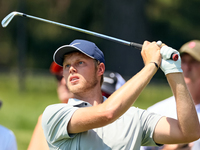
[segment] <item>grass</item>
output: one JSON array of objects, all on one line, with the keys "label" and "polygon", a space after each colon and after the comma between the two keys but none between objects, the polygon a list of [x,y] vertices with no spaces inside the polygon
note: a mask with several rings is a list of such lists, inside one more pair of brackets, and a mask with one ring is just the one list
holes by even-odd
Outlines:
[{"label": "grass", "polygon": [[[53,76],[45,75],[36,75],[30,74],[26,77],[25,84],[26,90],[22,92],[19,91],[18,84],[17,76],[14,74],[2,74],[1,72],[0,79],[0,98],[3,102],[3,106],[0,110],[0,124],[12,130],[16,136],[18,148],[20,150],[26,150],[28,146],[30,140],[39,115],[41,114],[46,106],[53,103],[58,103],[59,101],[57,97],[56,88],[56,84],[55,80]],[[169,86],[161,84],[149,84],[146,89],[144,89],[138,99],[134,104],[134,106],[145,109],[149,106],[155,103],[160,100],[164,99],[172,95]]]},{"label": "grass", "polygon": [[33,131],[37,121],[38,117],[43,111],[46,106],[53,103],[58,103],[59,101],[57,97],[56,88],[56,84],[55,79],[51,76],[44,76],[32,75],[27,77],[25,82],[26,90],[22,92],[19,92],[18,85],[18,81],[16,76],[10,75],[0,75],[0,98],[3,102],[3,105],[0,111],[0,124],[5,126],[12,130],[15,134],[17,139],[18,149],[21,150],[26,150],[28,146]]}]

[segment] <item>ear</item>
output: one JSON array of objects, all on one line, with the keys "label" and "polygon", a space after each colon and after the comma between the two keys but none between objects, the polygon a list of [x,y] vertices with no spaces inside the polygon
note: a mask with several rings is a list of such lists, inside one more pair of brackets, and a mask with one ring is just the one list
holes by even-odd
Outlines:
[{"label": "ear", "polygon": [[98,74],[99,76],[103,75],[105,70],[105,66],[104,63],[100,63],[98,66]]}]

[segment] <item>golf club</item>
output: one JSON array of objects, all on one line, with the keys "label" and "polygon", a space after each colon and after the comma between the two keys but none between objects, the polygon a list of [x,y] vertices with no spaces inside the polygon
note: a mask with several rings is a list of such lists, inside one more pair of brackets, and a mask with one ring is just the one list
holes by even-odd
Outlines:
[{"label": "golf club", "polygon": [[[142,44],[131,42],[130,42],[120,39],[105,35],[98,33],[83,29],[68,25],[52,21],[29,15],[19,12],[14,11],[9,14],[3,19],[1,23],[3,27],[7,27],[7,26],[15,16],[21,16],[30,18],[45,22],[53,24],[70,29],[81,32],[98,37],[109,40],[123,44],[129,46],[134,47],[141,50],[142,48]],[[175,60],[174,61],[178,60],[178,55],[174,53],[173,54],[172,52],[170,60],[171,59]]]}]

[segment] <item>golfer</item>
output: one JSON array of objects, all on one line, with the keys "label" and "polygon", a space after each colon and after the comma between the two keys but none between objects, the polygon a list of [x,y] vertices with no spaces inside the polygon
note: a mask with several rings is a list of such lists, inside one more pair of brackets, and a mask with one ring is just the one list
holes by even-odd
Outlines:
[{"label": "golfer", "polygon": [[[102,97],[101,86],[103,75],[105,68],[105,62],[103,53],[94,43],[83,40],[75,40],[69,45],[65,45],[57,49],[54,54],[54,61],[63,67],[63,74],[68,88],[73,94],[73,98],[70,98],[67,104],[56,104],[48,106],[44,111],[42,119],[42,125],[48,145],[51,150],[111,150],[139,150],[141,145],[159,146],[163,144],[186,143],[196,140],[200,137],[200,128],[195,106],[186,86],[182,73],[180,55],[178,61],[175,61],[167,59],[170,51],[175,51],[179,56],[179,53],[171,48],[163,45],[159,46],[154,42],[144,41],[141,53],[145,65],[143,69],[134,76],[108,98]],[[172,91],[175,96],[177,105],[177,120],[149,112],[132,106],[135,101],[157,71],[159,65],[165,74]],[[127,68],[131,69],[133,66],[127,63]]]}]

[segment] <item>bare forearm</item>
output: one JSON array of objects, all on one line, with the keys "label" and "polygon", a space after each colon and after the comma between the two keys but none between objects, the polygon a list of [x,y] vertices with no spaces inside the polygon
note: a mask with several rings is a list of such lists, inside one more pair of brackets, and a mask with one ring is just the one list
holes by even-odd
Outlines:
[{"label": "bare forearm", "polygon": [[195,136],[199,136],[200,130],[199,122],[194,103],[188,90],[183,77],[182,73],[178,73],[174,74],[168,74],[167,77],[168,81],[170,85],[174,95],[176,99],[178,120],[179,126],[183,136],[190,137],[194,137],[194,134],[198,134]]}]

